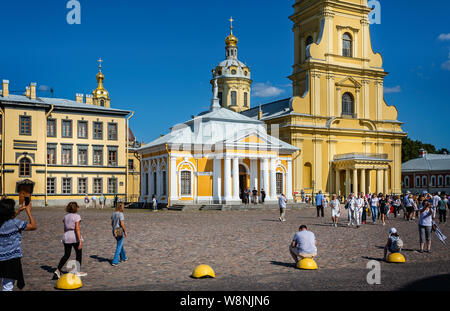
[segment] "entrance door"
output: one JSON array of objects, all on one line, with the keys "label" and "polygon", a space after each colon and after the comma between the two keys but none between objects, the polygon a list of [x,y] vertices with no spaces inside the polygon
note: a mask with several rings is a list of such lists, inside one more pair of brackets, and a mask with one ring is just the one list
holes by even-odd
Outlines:
[{"label": "entrance door", "polygon": [[245,198],[244,193],[249,187],[247,182],[248,178],[246,177],[248,177],[246,169],[243,165],[239,165],[239,182],[240,196],[243,202],[245,202]]}]

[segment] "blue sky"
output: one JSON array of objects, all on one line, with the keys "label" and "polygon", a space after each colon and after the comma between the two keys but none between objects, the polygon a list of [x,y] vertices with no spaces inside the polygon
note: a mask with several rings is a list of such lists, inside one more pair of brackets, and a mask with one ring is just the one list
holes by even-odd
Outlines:
[{"label": "blue sky", "polygon": [[[170,127],[208,108],[211,96],[210,78],[212,68],[225,58],[224,41],[229,32],[229,17],[234,17],[235,34],[239,39],[239,58],[251,67],[254,84],[259,91],[253,93],[252,104],[264,103],[291,96],[289,75],[293,61],[293,44],[292,23],[288,18],[293,12],[293,0],[241,0],[211,1],[203,0],[141,1],[81,0],[81,25],[69,25],[66,21],[68,0],[15,1],[3,0],[0,24],[3,33],[0,54],[0,79],[10,79],[10,90],[22,91],[31,82],[53,87],[56,97],[74,99],[76,93],[91,93],[96,86],[95,76],[98,70],[97,58],[101,57],[104,61],[105,87],[109,90],[113,107],[134,110],[136,114],[132,121],[132,127],[138,139],[148,142],[167,132]],[[380,0],[382,12],[381,25],[371,25],[372,44],[375,51],[383,54],[385,70],[390,73],[385,80],[385,98],[388,104],[397,106],[399,112],[399,119],[405,123],[404,128],[411,138],[434,144],[438,147],[450,148],[450,1],[425,1],[416,0],[404,1]],[[49,97],[49,93],[39,92],[38,96]]]}]

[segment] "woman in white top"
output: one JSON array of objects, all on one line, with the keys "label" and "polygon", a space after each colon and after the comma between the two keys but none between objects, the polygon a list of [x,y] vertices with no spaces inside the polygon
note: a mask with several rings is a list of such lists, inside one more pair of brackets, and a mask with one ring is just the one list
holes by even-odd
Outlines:
[{"label": "woman in white top", "polygon": [[338,201],[337,196],[338,195],[334,194],[332,195],[332,199],[329,205],[330,205],[333,224],[334,228],[338,226],[338,220],[340,216],[341,207],[339,206],[341,205],[339,199]]}]

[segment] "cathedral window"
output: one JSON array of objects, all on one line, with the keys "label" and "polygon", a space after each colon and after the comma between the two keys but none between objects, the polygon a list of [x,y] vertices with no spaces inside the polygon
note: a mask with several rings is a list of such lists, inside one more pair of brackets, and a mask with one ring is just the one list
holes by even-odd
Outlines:
[{"label": "cathedral window", "polygon": [[235,91],[231,91],[231,106],[237,106],[237,92]]},{"label": "cathedral window", "polygon": [[342,98],[342,115],[351,116],[353,117],[354,115],[354,101],[353,97],[351,93],[345,93]]},{"label": "cathedral window", "polygon": [[244,92],[244,107],[249,107],[248,104],[248,93],[246,92]]},{"label": "cathedral window", "polygon": [[343,51],[342,55],[346,57],[352,57],[352,38],[350,34],[349,33],[345,33],[343,36]]}]

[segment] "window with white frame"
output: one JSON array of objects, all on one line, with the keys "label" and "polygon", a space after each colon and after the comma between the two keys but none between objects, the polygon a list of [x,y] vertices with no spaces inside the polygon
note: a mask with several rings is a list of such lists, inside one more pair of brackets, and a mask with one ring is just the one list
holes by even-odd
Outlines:
[{"label": "window with white frame", "polygon": [[94,194],[101,194],[103,193],[102,182],[102,178],[94,178],[93,181],[93,186]]},{"label": "window with white frame", "polygon": [[416,176],[415,183],[415,187],[419,188],[420,187],[421,187],[420,183],[421,181],[420,176]]},{"label": "window with white frame", "polygon": [[180,178],[181,193],[179,193],[183,196],[188,196],[192,195],[191,186],[191,172],[189,171],[181,171]]},{"label": "window with white frame", "polygon": [[62,178],[62,193],[65,194],[72,194],[72,178]]},{"label": "window with white frame", "polygon": [[446,182],[446,186],[449,187],[450,185],[450,175],[447,175],[445,178]]},{"label": "window with white frame", "polygon": [[444,185],[444,179],[442,175],[439,175],[438,178],[438,187],[443,187]]},{"label": "window with white frame", "polygon": [[431,176],[430,185],[431,187],[435,187],[436,185],[436,176]]},{"label": "window with white frame", "polygon": [[167,173],[166,171],[162,171],[162,184],[163,182],[162,186],[163,188],[162,195],[166,195],[167,193]]},{"label": "window with white frame", "polygon": [[52,177],[48,177],[50,178],[47,178],[47,194],[56,194],[56,178]]},{"label": "window with white frame", "polygon": [[108,193],[111,194],[117,194],[117,178],[109,178],[108,181]]},{"label": "window with white frame", "polygon": [[427,176],[422,176],[422,187],[427,187],[428,185],[428,180]]},{"label": "window with white frame", "polygon": [[88,192],[87,178],[79,178],[78,181],[78,194],[87,194]]},{"label": "window with white frame", "polygon": [[410,187],[410,180],[408,176],[405,176],[404,181],[405,187],[408,188]]}]

